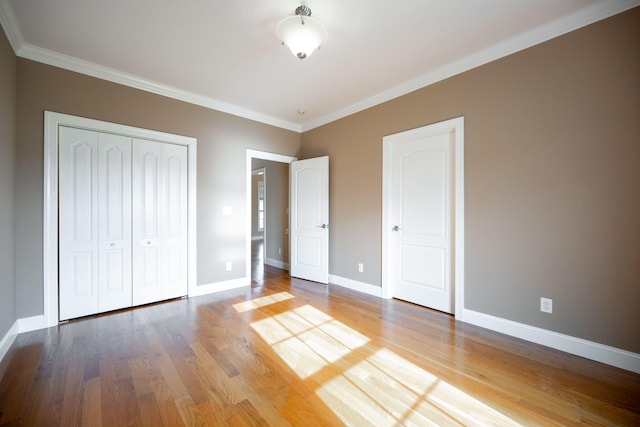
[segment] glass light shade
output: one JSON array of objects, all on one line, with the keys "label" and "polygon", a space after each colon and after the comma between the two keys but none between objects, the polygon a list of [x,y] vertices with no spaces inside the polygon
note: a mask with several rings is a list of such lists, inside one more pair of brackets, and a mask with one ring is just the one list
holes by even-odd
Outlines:
[{"label": "glass light shade", "polygon": [[325,26],[319,20],[306,16],[297,15],[285,18],[280,21],[276,29],[277,36],[291,51],[298,58],[303,59],[309,56],[327,40],[327,31]]}]

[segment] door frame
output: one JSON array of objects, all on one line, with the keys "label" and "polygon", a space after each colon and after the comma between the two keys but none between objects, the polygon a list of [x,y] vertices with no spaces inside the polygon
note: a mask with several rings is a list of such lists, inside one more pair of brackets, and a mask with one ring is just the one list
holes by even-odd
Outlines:
[{"label": "door frame", "polygon": [[[246,267],[245,276],[250,286],[251,280],[251,270],[252,266],[251,257],[252,219],[252,158],[272,161],[289,164],[298,160],[297,157],[262,151],[250,149],[246,149],[246,233],[246,252],[245,250]],[[265,234],[264,238],[265,246],[264,250],[266,251],[266,223],[265,226]],[[290,199],[290,188],[289,190],[289,201]],[[265,193],[266,191],[266,181],[265,183]]]},{"label": "door frame", "polygon": [[188,257],[188,292],[190,296],[197,287],[197,247],[196,243],[197,229],[197,197],[196,168],[197,162],[197,139],[190,137],[145,129],[59,113],[45,111],[44,124],[44,174],[43,227],[43,291],[44,327],[56,326],[59,321],[58,298],[58,180],[58,127],[65,126],[121,135],[129,137],[144,139],[186,146],[188,151]]},{"label": "door frame", "polygon": [[[453,150],[454,202],[453,218],[454,248],[452,259],[454,266],[453,278],[454,282],[454,315],[457,320],[463,320],[464,306],[464,171],[464,117],[462,116],[399,133],[406,135],[413,133],[418,134],[422,137],[449,131],[454,132],[455,138]],[[392,221],[392,184],[393,162],[393,148],[396,141],[395,134],[383,137],[383,167],[382,210],[382,297],[388,299],[393,298],[393,288],[392,267],[393,257],[391,245]]]}]

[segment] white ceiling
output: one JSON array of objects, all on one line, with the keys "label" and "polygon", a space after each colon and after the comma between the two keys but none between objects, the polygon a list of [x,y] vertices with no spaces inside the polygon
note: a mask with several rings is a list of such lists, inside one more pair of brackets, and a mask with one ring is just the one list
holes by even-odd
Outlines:
[{"label": "white ceiling", "polygon": [[304,131],[411,91],[638,5],[640,0],[352,0],[305,0],[315,17],[326,24],[329,36],[325,45],[306,60],[298,60],[275,37],[275,28],[280,19],[293,13],[300,2],[296,0],[0,0],[0,20],[17,55],[191,102],[292,130]]}]

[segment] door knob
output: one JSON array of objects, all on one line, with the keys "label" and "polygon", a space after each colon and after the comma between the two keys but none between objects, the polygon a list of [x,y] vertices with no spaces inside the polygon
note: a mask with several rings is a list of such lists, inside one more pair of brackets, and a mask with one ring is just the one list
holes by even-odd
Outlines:
[{"label": "door knob", "polygon": [[328,224],[322,224],[320,227],[324,229],[327,229],[329,227]]},{"label": "door knob", "polygon": [[399,226],[398,227],[397,225],[393,227],[392,230],[393,231],[399,231],[401,230]]}]

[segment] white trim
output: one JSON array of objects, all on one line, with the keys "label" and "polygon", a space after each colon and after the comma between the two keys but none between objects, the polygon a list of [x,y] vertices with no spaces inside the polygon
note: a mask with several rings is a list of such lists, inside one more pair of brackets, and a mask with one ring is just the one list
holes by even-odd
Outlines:
[{"label": "white trim", "polygon": [[38,315],[27,318],[17,319],[2,338],[0,341],[0,362],[2,360],[19,334],[45,328],[44,323],[44,315]]},{"label": "white trim", "polygon": [[[635,353],[571,336],[520,323],[471,310],[464,309],[463,317],[465,322],[473,325],[518,338],[592,360],[637,373],[640,373],[640,354]],[[330,285],[336,285],[378,297],[382,297],[382,288],[372,285],[333,275],[330,275]]]},{"label": "white trim", "polygon": [[620,13],[640,5],[640,0],[613,1],[603,0],[560,18],[537,27],[455,61],[442,66],[392,88],[379,93],[338,111],[302,125],[301,131],[305,132],[375,106],[446,79],[515,53]]},{"label": "white trim", "polygon": [[382,276],[381,296],[388,299],[393,297],[392,280],[389,264],[392,257],[390,243],[392,202],[392,168],[393,146],[397,141],[405,139],[413,135],[427,136],[453,130],[455,136],[454,147],[454,185],[455,205],[453,214],[454,218],[454,233],[455,237],[453,258],[454,266],[454,312],[456,320],[464,320],[464,241],[465,230],[464,201],[464,117],[458,117],[418,128],[383,137],[383,168],[382,191]]},{"label": "white trim", "polygon": [[53,112],[45,111],[44,142],[44,178],[43,223],[43,255],[44,327],[55,326],[58,322],[58,167],[58,126],[67,126],[123,135],[138,138],[164,142],[187,146],[188,150],[188,289],[189,296],[197,288],[197,169],[197,142],[195,138],[112,123]]},{"label": "white trim", "polygon": [[246,246],[245,255],[246,263],[245,278],[250,285],[251,279],[251,248],[252,226],[251,206],[252,194],[252,160],[253,158],[285,163],[290,163],[297,160],[297,158],[291,156],[267,152],[250,149],[246,149],[246,220],[245,218],[246,224],[245,232],[246,238]]},{"label": "white trim", "polygon": [[288,271],[289,271],[289,264],[284,262],[283,261],[269,258],[265,258],[264,260],[264,264],[268,265]]},{"label": "white trim", "polygon": [[17,53],[25,43],[21,29],[16,16],[8,0],[0,0],[0,24],[4,29],[8,40],[14,52],[17,56]]},{"label": "white trim", "polygon": [[167,85],[130,74],[117,70],[26,43],[24,42],[17,52],[17,56],[97,78],[174,99],[255,121],[296,132],[301,132],[301,126],[297,124],[242,107],[214,99],[206,96]]},{"label": "white trim", "polygon": [[19,334],[32,331],[46,328],[45,321],[45,315],[37,315],[32,317],[17,319],[18,329]]},{"label": "white trim", "polygon": [[471,310],[465,309],[465,322],[501,333],[529,341],[589,359],[631,371],[640,374],[640,354],[634,353],[628,351],[540,328],[489,315]]},{"label": "white trim", "polygon": [[363,282],[361,282],[339,276],[333,275],[329,275],[329,285],[335,285],[377,297],[382,298],[382,287],[373,285]]},{"label": "white trim", "polygon": [[228,290],[241,288],[250,286],[250,280],[247,280],[247,278],[238,278],[240,279],[235,279],[207,284],[197,286],[194,290],[190,291],[189,298],[194,297],[211,294]]},{"label": "white trim", "polygon": [[1,362],[9,350],[11,346],[15,340],[18,334],[18,321],[16,320],[13,325],[12,325],[4,336],[0,341],[0,362]]},{"label": "white trim", "polygon": [[464,129],[464,116],[457,119],[456,125],[455,146],[454,150],[455,156],[455,204],[454,215],[455,227],[454,252],[455,308],[455,317],[457,320],[464,321],[465,259],[465,170],[464,142],[465,140]]}]

